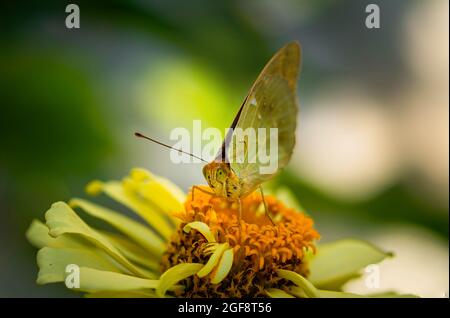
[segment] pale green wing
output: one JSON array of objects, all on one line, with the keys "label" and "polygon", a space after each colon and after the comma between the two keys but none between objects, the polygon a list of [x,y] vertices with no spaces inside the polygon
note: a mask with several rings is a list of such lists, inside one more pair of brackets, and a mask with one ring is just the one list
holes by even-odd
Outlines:
[{"label": "pale green wing", "polygon": [[[289,162],[295,143],[295,134],[298,105],[296,91],[300,62],[300,47],[297,42],[293,42],[280,49],[261,72],[238,113],[238,118],[231,137],[225,140],[229,160],[232,169],[242,181],[242,195],[248,194],[255,189],[263,182],[271,178]],[[265,150],[266,154],[270,154],[270,128],[278,128],[278,149],[277,164],[272,161],[272,165],[261,162],[261,152]],[[265,138],[249,141],[247,128],[253,128],[259,137],[263,136],[258,132],[258,128],[263,128],[266,133]],[[263,148],[265,144],[267,149]]]}]

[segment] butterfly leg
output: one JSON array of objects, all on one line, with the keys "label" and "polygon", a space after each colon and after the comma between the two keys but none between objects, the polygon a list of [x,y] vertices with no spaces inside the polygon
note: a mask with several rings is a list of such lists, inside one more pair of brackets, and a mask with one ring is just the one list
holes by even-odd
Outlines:
[{"label": "butterfly leg", "polygon": [[242,226],[241,222],[242,218],[242,203],[240,198],[238,198],[238,214],[239,238],[239,245],[242,245]]},{"label": "butterfly leg", "polygon": [[237,200],[235,201],[233,200],[232,202],[235,203],[237,202],[238,206],[237,223],[238,224],[229,226],[227,230],[231,229],[238,228],[239,238],[238,237],[238,242],[239,246],[241,244],[242,230],[242,202],[240,198],[234,200]]},{"label": "butterfly leg", "polygon": [[194,191],[197,190],[210,195],[213,196],[215,195],[215,193],[205,190],[199,187],[194,185],[192,188],[191,195],[191,201],[194,201]]},{"label": "butterfly leg", "polygon": [[275,224],[268,210],[267,204],[265,198],[263,191],[262,186],[259,186],[259,187],[261,194],[262,200],[264,205],[265,211],[266,216],[269,218],[273,226],[274,225],[275,227]]}]

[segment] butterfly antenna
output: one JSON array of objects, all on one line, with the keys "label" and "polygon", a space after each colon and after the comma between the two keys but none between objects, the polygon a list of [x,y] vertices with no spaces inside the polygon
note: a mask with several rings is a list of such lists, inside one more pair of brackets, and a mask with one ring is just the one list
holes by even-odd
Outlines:
[{"label": "butterfly antenna", "polygon": [[171,149],[178,151],[179,153],[183,153],[188,155],[192,157],[200,160],[206,163],[208,163],[209,162],[205,160],[200,157],[196,156],[192,154],[173,147],[169,145],[163,143],[159,141],[153,139],[140,133],[136,132],[135,131],[135,136],[141,138],[146,139],[160,145],[165,147]]}]

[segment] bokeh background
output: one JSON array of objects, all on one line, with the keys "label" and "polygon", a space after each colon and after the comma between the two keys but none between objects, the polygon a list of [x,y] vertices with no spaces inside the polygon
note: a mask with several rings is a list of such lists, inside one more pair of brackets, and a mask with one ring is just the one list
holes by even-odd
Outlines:
[{"label": "bokeh background", "polygon": [[[200,164],[176,165],[170,162],[168,150],[135,138],[132,132],[141,131],[168,143],[171,130],[177,126],[191,129],[193,119],[201,119],[204,127],[227,128],[260,69],[276,50],[291,40],[299,40],[303,48],[303,69],[299,85],[300,110],[297,149],[289,166],[272,185],[288,188],[315,219],[323,241],[347,237],[366,239],[396,254],[395,258],[381,264],[381,290],[392,289],[428,297],[448,297],[449,271],[448,257],[449,201],[449,6],[448,0],[344,1],[249,0],[245,1],[110,1],[76,1],[81,10],[81,28],[69,30],[65,26],[67,1],[9,1],[1,4],[0,47],[0,296],[75,296],[60,286],[36,286],[35,250],[25,239],[24,232],[33,218],[42,218],[52,202],[83,195],[85,184],[93,179],[120,179],[131,167],[140,166],[171,179],[187,191],[190,185],[203,183]],[[370,3],[377,3],[381,10],[381,29],[365,28],[365,6]],[[345,289],[357,292],[372,292],[361,283],[348,283]]]}]

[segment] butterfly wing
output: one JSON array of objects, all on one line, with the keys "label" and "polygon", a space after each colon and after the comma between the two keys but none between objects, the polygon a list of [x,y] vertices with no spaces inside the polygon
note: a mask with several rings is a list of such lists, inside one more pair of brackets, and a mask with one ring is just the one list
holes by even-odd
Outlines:
[{"label": "butterfly wing", "polygon": [[[295,143],[296,120],[298,109],[296,91],[300,62],[300,45],[296,42],[292,42],[278,51],[265,67],[255,82],[240,109],[232,125],[233,130],[225,137],[223,149],[219,152],[218,157],[229,159],[231,168],[241,181],[242,185],[242,195],[248,194],[255,189],[263,182],[271,178],[289,162]],[[262,173],[260,158],[258,154],[258,145],[265,144],[269,150],[270,144],[269,128],[278,128],[278,165],[275,171]],[[254,143],[249,142],[245,134],[237,134],[238,128],[245,132],[248,127],[256,130],[262,127],[266,132],[265,138]]]}]

